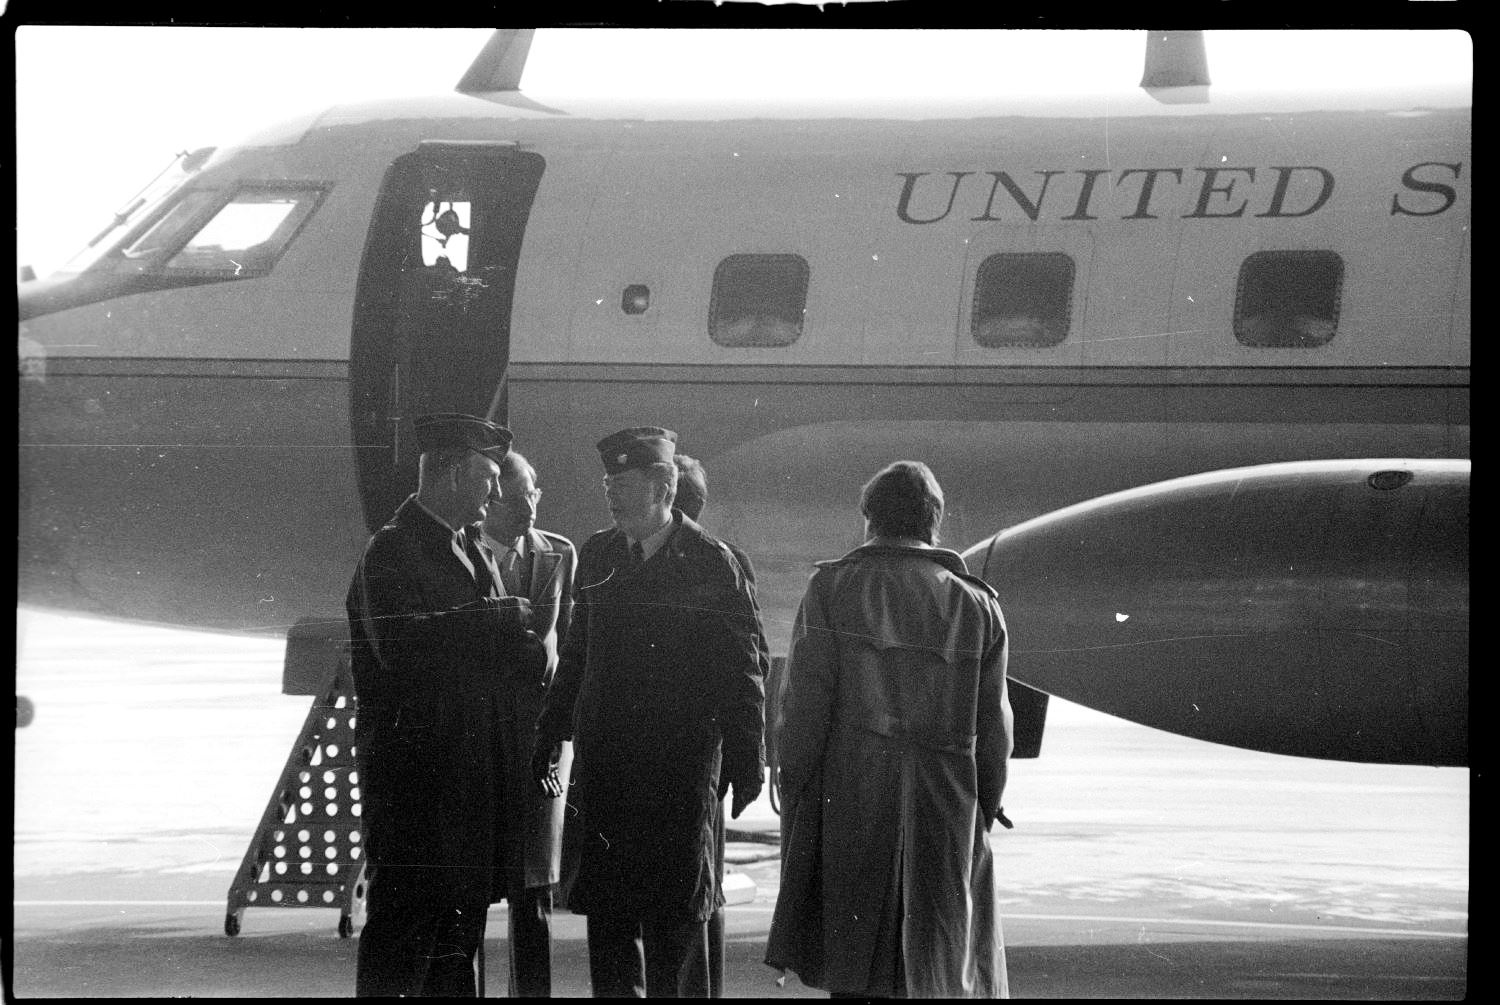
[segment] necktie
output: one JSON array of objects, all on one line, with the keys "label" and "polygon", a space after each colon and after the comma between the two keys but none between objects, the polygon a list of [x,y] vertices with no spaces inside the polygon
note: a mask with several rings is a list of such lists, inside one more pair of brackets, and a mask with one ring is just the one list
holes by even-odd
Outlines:
[{"label": "necktie", "polygon": [[512,595],[521,595],[525,592],[522,588],[520,564],[518,560],[519,556],[516,548],[509,548],[500,563],[501,576],[507,592]]},{"label": "necktie", "polygon": [[631,564],[631,568],[638,568],[643,565],[646,560],[642,544],[638,541],[633,541],[630,546]]},{"label": "necktie", "polygon": [[475,566],[465,549],[466,545],[464,532],[461,530],[454,533],[450,540],[450,549],[455,556],[461,562],[472,577],[476,576]]},{"label": "necktie", "polygon": [[504,595],[499,585],[501,581],[493,562],[493,557],[481,547],[475,535],[465,532],[460,532],[464,542],[464,549],[471,561],[465,563],[470,566],[474,578],[482,594],[488,597]]}]

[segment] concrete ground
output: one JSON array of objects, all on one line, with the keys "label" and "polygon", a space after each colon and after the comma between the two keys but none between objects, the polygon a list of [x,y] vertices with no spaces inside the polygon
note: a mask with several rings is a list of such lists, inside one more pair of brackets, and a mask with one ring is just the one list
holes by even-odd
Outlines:
[{"label": "concrete ground", "polygon": [[[1005,802],[1016,829],[993,832],[1012,992],[1019,997],[1098,998],[1459,999],[1469,993],[1469,771],[1342,764],[1259,754],[1181,739],[1055,702],[1040,759],[1014,762]],[[279,694],[281,644],[58,619],[30,623],[16,688],[35,705],[32,722],[16,731],[13,918],[6,991],[17,997],[348,997],[352,992],[356,939],[339,939],[334,909],[250,908],[237,938],[223,934],[227,891],[310,703]],[[760,962],[778,883],[774,812],[765,797],[732,825],[743,839],[730,844],[738,901],[727,909],[726,993],[733,997],[822,997]],[[588,994],[582,919],[563,913],[555,920],[555,993],[565,997]],[[494,908],[486,944],[488,993],[504,994],[507,966],[504,907]]]}]

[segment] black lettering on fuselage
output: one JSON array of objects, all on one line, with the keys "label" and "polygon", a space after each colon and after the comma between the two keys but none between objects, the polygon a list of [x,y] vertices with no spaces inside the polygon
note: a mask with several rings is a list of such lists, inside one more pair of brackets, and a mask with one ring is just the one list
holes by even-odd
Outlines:
[{"label": "black lettering on fuselage", "polygon": [[1132,174],[1145,174],[1141,187],[1140,196],[1135,213],[1122,217],[1122,219],[1155,219],[1159,218],[1149,213],[1149,204],[1154,192],[1156,179],[1159,174],[1172,174],[1180,184],[1183,169],[1177,168],[1134,168],[1122,171],[1116,180],[1116,187]]},{"label": "black lettering on fuselage", "polygon": [[1239,179],[1231,178],[1221,187],[1215,184],[1220,173],[1238,172],[1247,175],[1249,184],[1253,184],[1255,179],[1255,169],[1244,167],[1213,167],[1211,168],[1197,168],[1204,176],[1196,208],[1192,213],[1186,214],[1183,218],[1236,218],[1242,216],[1249,199],[1242,199],[1237,208],[1227,212],[1209,212],[1209,205],[1212,195],[1223,195],[1226,201],[1233,197],[1233,187]]},{"label": "black lettering on fuselage", "polygon": [[1401,180],[1403,186],[1415,192],[1432,193],[1443,197],[1441,205],[1431,209],[1414,209],[1402,204],[1400,191],[1392,197],[1390,215],[1431,216],[1443,213],[1453,205],[1457,197],[1455,187],[1437,182],[1417,180],[1414,173],[1424,168],[1445,168],[1452,173],[1454,180],[1458,178],[1461,165],[1458,163],[1424,162],[1412,166],[1403,173]]},{"label": "black lettering on fuselage", "polygon": [[1014,201],[1033,222],[1037,220],[1046,195],[1048,184],[1053,176],[1064,173],[1060,171],[1040,171],[1034,172],[1042,176],[1041,186],[1035,201],[1030,200],[1006,172],[987,171],[994,179],[986,205],[982,215],[972,218],[975,222],[997,220],[1001,218],[992,215],[994,199],[998,188],[1003,185]]},{"label": "black lettering on fuselage", "polygon": [[1108,169],[1086,169],[1075,172],[1084,176],[1074,213],[1061,219],[1068,220],[1094,220],[1099,218],[1088,214],[1088,208],[1097,177],[1109,174]]},{"label": "black lettering on fuselage", "polygon": [[[1113,211],[1119,220],[1155,220],[1175,214],[1184,219],[1239,219],[1249,215],[1262,219],[1308,218],[1328,205],[1337,187],[1333,172],[1317,165],[1276,165],[1272,166],[1142,167],[1121,169],[1037,170],[1030,172],[1041,179],[1030,194],[1009,170],[896,173],[903,181],[895,210],[900,221],[912,224],[932,224],[952,216],[962,190],[963,202],[981,211],[967,218],[972,222],[1001,222],[1009,217],[1001,191],[1029,221],[1094,221]],[[1427,217],[1444,213],[1457,202],[1457,187],[1441,179],[1444,172],[1455,181],[1461,174],[1461,163],[1429,161],[1410,166],[1400,177],[1401,187],[1390,200],[1390,215]],[[1113,182],[1104,191],[1121,192],[1120,198],[1096,204],[1100,178]],[[1182,194],[1176,207],[1170,203],[1170,189],[1157,183],[1162,175],[1170,176]],[[964,179],[976,173],[992,178],[981,205],[979,183],[964,183]],[[1185,169],[1202,174],[1195,191],[1182,185]],[[923,182],[929,175],[943,174],[949,179],[947,198],[942,198],[941,181]],[[1128,184],[1139,177],[1139,189],[1132,194]],[[1264,205],[1264,211],[1247,214],[1252,207]],[[1076,193],[1070,188],[1077,177]]]},{"label": "black lettering on fuselage", "polygon": [[943,219],[951,212],[960,182],[964,177],[974,172],[947,172],[953,180],[946,206],[941,215],[927,219],[916,219],[910,216],[909,211],[910,203],[917,180],[925,176],[931,172],[898,173],[898,177],[904,178],[905,182],[898,202],[897,211],[898,218],[905,222],[915,224],[924,224],[937,222]]},{"label": "black lettering on fuselage", "polygon": [[[1278,173],[1278,178],[1268,212],[1256,214],[1259,218],[1283,218],[1308,216],[1320,209],[1330,198],[1334,189],[1334,176],[1324,168],[1313,166],[1278,166],[1270,169]],[[1318,194],[1307,207],[1296,211],[1286,211],[1285,204],[1293,174],[1299,172],[1317,172],[1321,178],[1322,186]]]}]

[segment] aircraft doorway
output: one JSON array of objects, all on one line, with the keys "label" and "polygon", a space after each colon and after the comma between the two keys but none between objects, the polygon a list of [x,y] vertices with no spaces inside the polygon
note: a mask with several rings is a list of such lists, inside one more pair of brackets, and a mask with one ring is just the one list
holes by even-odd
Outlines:
[{"label": "aircraft doorway", "polygon": [[430,411],[459,411],[507,421],[506,377],[515,279],[526,225],[545,164],[541,155],[520,151],[513,144],[424,142],[413,152],[395,160],[385,174],[362,258],[355,297],[351,350],[351,427],[366,525],[373,533],[416,486],[417,454],[413,448],[412,419]]}]

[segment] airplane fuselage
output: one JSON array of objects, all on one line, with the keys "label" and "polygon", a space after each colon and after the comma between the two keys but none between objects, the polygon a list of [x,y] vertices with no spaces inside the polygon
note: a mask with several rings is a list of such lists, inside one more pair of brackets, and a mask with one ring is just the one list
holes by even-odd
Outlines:
[{"label": "airplane fuselage", "polygon": [[[948,493],[943,542],[961,550],[1004,528],[1099,495],[1217,469],[1283,461],[1368,457],[1467,458],[1469,451],[1470,112],[1466,96],[1227,97],[1205,105],[1160,105],[1140,93],[1093,105],[979,100],[940,107],[551,109],[518,96],[458,97],[333,110],[222,152],[136,225],[95,271],[22,289],[22,346],[34,365],[20,383],[21,603],[214,630],[283,634],[298,619],[340,620],[344,588],[365,539],[414,485],[410,418],[429,408],[456,408],[504,419],[541,475],[541,525],[579,541],[607,522],[593,442],[623,425],[665,424],[709,470],[708,527],[753,556],[772,650],[782,654],[811,563],[859,543],[858,488],[881,465],[904,456],[927,461]],[[181,242],[154,250],[143,236],[189,193],[201,193],[203,219],[251,189],[304,215],[288,239],[248,273],[170,268]],[[444,206],[469,230],[465,256],[432,229]]]}]

